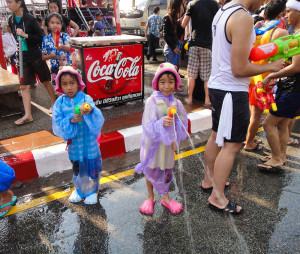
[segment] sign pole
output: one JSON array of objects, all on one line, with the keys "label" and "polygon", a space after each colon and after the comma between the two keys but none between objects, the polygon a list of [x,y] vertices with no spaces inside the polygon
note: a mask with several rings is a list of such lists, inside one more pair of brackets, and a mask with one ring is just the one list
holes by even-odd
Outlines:
[{"label": "sign pole", "polygon": [[119,0],[113,0],[114,13],[116,26],[117,34],[117,35],[121,35],[120,17],[119,4]]}]

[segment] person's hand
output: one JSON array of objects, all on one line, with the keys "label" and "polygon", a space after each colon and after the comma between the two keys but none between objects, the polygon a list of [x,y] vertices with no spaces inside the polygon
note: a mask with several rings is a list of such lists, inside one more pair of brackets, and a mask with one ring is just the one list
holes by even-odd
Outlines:
[{"label": "person's hand", "polygon": [[[87,115],[93,111],[93,107],[90,107],[92,106],[88,103],[83,103],[85,104],[81,105],[80,110],[82,113],[82,114]],[[84,105],[88,105],[90,106],[86,109],[85,109]]]},{"label": "person's hand", "polygon": [[53,53],[50,54],[51,58],[58,59],[59,59],[59,56]]},{"label": "person's hand", "polygon": [[172,118],[168,116],[166,116],[165,118],[164,116],[163,122],[163,126],[168,127],[172,126],[173,122],[173,118]]},{"label": "person's hand", "polygon": [[20,28],[16,28],[18,29],[16,30],[18,35],[22,37],[26,37],[26,33]]},{"label": "person's hand", "polygon": [[270,84],[273,78],[272,79],[272,74],[270,74],[264,78],[262,82],[262,87],[265,91],[267,86],[269,84]]},{"label": "person's hand", "polygon": [[262,26],[263,24],[264,26],[264,21],[262,20],[260,21],[259,21],[254,25],[254,29],[256,29]]},{"label": "person's hand", "polygon": [[180,51],[177,47],[173,50],[175,54],[180,54],[181,51]]},{"label": "person's hand", "polygon": [[71,123],[75,123],[82,122],[82,115],[76,114],[74,114],[74,116],[71,120],[70,119]]},{"label": "person's hand", "polygon": [[270,65],[271,68],[270,71],[273,72],[277,72],[281,70],[283,68],[284,64],[284,59],[282,58],[283,59],[279,59],[274,61],[270,63],[271,67]]}]

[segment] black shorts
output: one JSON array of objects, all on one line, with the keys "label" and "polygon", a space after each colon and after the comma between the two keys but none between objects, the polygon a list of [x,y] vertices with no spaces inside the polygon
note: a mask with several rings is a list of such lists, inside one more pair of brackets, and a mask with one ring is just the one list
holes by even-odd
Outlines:
[{"label": "black shorts", "polygon": [[300,93],[276,93],[276,96],[275,101],[277,105],[277,111],[270,111],[271,114],[277,117],[293,118],[298,115],[298,112],[300,108]]},{"label": "black shorts", "polygon": [[35,74],[37,75],[40,81],[41,82],[50,81],[51,79],[50,71],[49,70],[48,66],[45,61],[41,60],[43,59],[39,59],[32,62],[26,63],[24,63],[23,67],[24,79],[22,83],[22,85],[29,85],[34,84],[36,83],[36,79]]},{"label": "black shorts", "polygon": [[[232,125],[231,140],[224,139],[225,142],[240,143],[246,140],[246,136],[250,119],[249,101],[249,97],[248,92],[230,92],[232,96],[233,106],[233,120]],[[218,128],[221,111],[224,98],[227,92],[222,90],[214,89],[209,89],[209,95],[212,106],[212,130],[217,132]]]}]

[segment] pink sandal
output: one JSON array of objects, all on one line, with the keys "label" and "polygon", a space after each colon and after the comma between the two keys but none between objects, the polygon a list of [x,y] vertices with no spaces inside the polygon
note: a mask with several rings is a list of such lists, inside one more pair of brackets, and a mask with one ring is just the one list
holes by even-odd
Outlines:
[{"label": "pink sandal", "polygon": [[165,200],[161,200],[161,204],[166,207],[172,212],[170,213],[176,214],[180,212],[183,208],[183,205],[179,203],[174,200],[172,200],[168,203],[165,202]]},{"label": "pink sandal", "polygon": [[149,200],[145,200],[141,206],[140,205],[139,210],[143,213],[148,214],[152,214],[153,212],[153,208],[156,201],[155,198],[153,201]]}]

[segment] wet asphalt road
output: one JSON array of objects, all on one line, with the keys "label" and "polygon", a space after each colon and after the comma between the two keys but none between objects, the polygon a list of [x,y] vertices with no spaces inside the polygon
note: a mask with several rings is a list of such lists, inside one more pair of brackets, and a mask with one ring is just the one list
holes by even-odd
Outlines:
[{"label": "wet asphalt road", "polygon": [[[187,156],[176,163],[175,180],[171,185],[170,192],[171,198],[183,203],[185,210],[177,215],[173,215],[159,204],[162,196],[156,193],[156,202],[153,216],[142,215],[138,209],[147,195],[144,177],[136,174],[101,185],[100,196],[100,204],[89,206],[82,204],[69,204],[67,196],[8,216],[0,220],[0,253],[160,253],[300,253],[300,147],[288,147],[288,160],[285,173],[274,173],[259,171],[257,167],[261,155],[242,151],[237,158],[230,178],[231,186],[226,192],[228,197],[242,206],[245,210],[242,215],[234,217],[209,209],[207,201],[209,194],[202,191],[200,185],[204,175],[202,163],[203,153]],[[19,197],[16,208],[23,203],[60,191],[67,191],[70,186],[71,172],[67,172],[14,187],[14,191]],[[138,151],[119,158],[104,160],[102,176],[109,176],[133,168],[138,161]],[[193,135],[196,148],[204,145],[209,133]],[[293,132],[296,137],[300,138],[300,120],[298,120]],[[187,140],[179,152],[182,153],[190,150]],[[264,154],[268,154],[270,150],[265,142]],[[260,131],[261,138],[265,141],[264,134]]]}]

